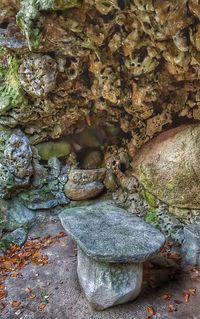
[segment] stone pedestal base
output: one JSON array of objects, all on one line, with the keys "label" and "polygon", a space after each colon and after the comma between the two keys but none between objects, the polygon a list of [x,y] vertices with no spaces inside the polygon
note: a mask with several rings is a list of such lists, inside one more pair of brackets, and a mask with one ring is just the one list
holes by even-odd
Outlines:
[{"label": "stone pedestal base", "polygon": [[183,258],[184,256],[185,263],[195,266],[200,266],[200,225],[189,225],[184,228],[184,240],[182,248]]},{"label": "stone pedestal base", "polygon": [[102,310],[118,304],[121,304],[133,300],[137,297],[141,290],[142,281],[143,273],[143,268],[142,264],[128,263],[109,263],[96,261],[92,258],[87,256],[79,247],[78,249],[78,266],[77,270],[80,283],[84,291],[87,298],[93,307],[98,310]]}]

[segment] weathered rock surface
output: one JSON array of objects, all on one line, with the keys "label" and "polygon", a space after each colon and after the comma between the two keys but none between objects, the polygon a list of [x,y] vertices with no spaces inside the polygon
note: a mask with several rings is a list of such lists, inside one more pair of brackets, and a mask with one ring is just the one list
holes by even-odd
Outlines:
[{"label": "weathered rock surface", "polygon": [[48,55],[32,54],[25,60],[24,60],[19,69],[19,80],[24,90],[30,94],[37,97],[42,97],[46,95],[54,89],[56,85],[57,68],[57,64],[55,60]]},{"label": "weathered rock surface", "polygon": [[0,197],[4,198],[13,195],[12,191],[13,192],[18,192],[22,189],[30,185],[30,179],[33,173],[32,156],[32,150],[28,139],[22,131],[16,130],[10,136],[6,142],[3,148],[3,152],[0,165]]},{"label": "weathered rock surface", "polygon": [[104,168],[100,169],[91,169],[87,170],[75,169],[71,170],[68,177],[69,179],[64,188],[64,189],[66,196],[73,200],[83,200],[93,198],[97,196],[103,192],[104,186],[102,182],[104,179],[106,174],[106,170]]},{"label": "weathered rock surface", "polygon": [[27,231],[22,228],[18,228],[12,232],[11,233],[4,236],[3,235],[3,240],[4,240],[15,243],[16,244],[19,246],[21,246],[26,242],[28,234]]},{"label": "weathered rock surface", "polygon": [[184,125],[162,133],[150,142],[143,146],[133,159],[133,164],[134,174],[148,191],[164,202],[172,206],[187,208],[200,208],[200,142],[200,125],[196,124],[192,125]]},{"label": "weathered rock surface", "polygon": [[19,201],[15,198],[13,200],[9,201],[8,206],[8,220],[6,225],[6,229],[9,230],[14,230],[22,227],[26,229],[30,229],[33,225],[36,219],[35,212],[32,211],[27,208]]},{"label": "weathered rock surface", "polygon": [[107,201],[108,202],[101,202],[95,205],[66,209],[59,215],[63,226],[66,230],[78,244],[78,275],[80,283],[84,290],[86,295],[92,306],[99,310],[105,309],[114,305],[123,303],[135,299],[140,292],[142,283],[142,275],[143,273],[142,262],[154,256],[160,249],[165,242],[165,238],[160,232],[137,217]]},{"label": "weathered rock surface", "polygon": [[104,186],[101,182],[97,181],[79,185],[70,181],[68,181],[65,186],[64,189],[66,196],[73,200],[83,200],[93,198],[97,196],[103,192]]},{"label": "weathered rock surface", "polygon": [[136,264],[118,263],[114,264],[102,262],[96,262],[93,258],[89,257],[80,249],[78,249],[78,265],[77,269],[79,281],[85,292],[87,298],[95,309],[100,310],[135,299],[139,294],[141,289],[143,273],[143,269],[142,264]]},{"label": "weathered rock surface", "polygon": [[94,258],[95,260],[114,263],[127,262],[137,263],[145,261],[157,253],[165,242],[164,236],[156,229],[139,218],[116,206],[111,202],[106,201],[95,205],[80,207],[66,209],[59,215],[63,226],[66,230],[73,238],[84,252],[89,256]]},{"label": "weathered rock surface", "polygon": [[196,265],[200,266],[200,225],[186,225],[184,229],[184,240],[182,248],[183,252],[183,256],[186,263],[190,264],[195,266]]}]

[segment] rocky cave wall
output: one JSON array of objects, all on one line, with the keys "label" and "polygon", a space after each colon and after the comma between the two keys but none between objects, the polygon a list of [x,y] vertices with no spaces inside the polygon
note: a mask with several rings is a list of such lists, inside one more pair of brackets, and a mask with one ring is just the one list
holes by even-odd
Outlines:
[{"label": "rocky cave wall", "polygon": [[[64,205],[68,203],[68,199],[62,190],[68,179],[69,167],[89,169],[105,168],[110,171],[104,178],[101,173],[95,171],[89,181],[103,183],[108,190],[115,191],[121,182],[129,194],[139,186],[130,177],[129,163],[132,157],[141,146],[162,131],[186,122],[198,122],[200,118],[200,6],[198,0],[177,0],[173,1],[153,0],[11,0],[0,0],[0,182],[0,198],[11,198],[26,188],[31,189],[32,193],[22,195],[25,202],[29,202],[27,209],[45,209],[38,201],[42,197],[47,209],[59,204]],[[78,178],[88,178],[84,173],[78,172]],[[4,213],[3,226],[7,223]],[[99,187],[96,183],[92,191]],[[116,196],[119,201],[120,195],[119,191]],[[5,206],[13,205],[6,202]]]}]

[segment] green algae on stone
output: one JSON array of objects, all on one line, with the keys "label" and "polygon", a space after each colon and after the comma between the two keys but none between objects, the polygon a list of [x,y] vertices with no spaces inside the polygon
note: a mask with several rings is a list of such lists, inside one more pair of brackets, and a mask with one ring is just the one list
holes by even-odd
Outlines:
[{"label": "green algae on stone", "polygon": [[199,161],[200,151],[200,125],[196,124],[192,124],[190,125],[183,125],[162,133],[150,142],[144,145],[135,156],[133,159],[133,167],[134,173],[145,189],[163,202],[171,206],[182,208],[198,209],[200,206],[200,186],[199,182],[200,178],[200,165]]},{"label": "green algae on stone", "polygon": [[36,5],[42,10],[66,10],[66,9],[79,6],[81,2],[80,0],[36,0]]},{"label": "green algae on stone", "polygon": [[57,158],[64,157],[70,154],[71,150],[71,145],[66,141],[60,141],[58,142],[49,142],[43,143],[36,145],[36,147],[38,151],[40,157],[45,160],[49,160],[50,158],[57,157]]},{"label": "green algae on stone", "polygon": [[26,103],[25,93],[20,84],[18,77],[19,61],[15,55],[11,54],[7,56],[7,66],[1,66],[0,64],[0,79],[3,78],[0,81],[0,93],[1,97],[0,102],[0,114],[4,114],[5,113],[10,109],[14,108],[15,107],[21,106],[22,103]]},{"label": "green algae on stone", "polygon": [[20,10],[17,15],[16,18],[17,23],[22,32],[26,38],[28,43],[29,49],[30,50],[37,49],[41,43],[42,35],[43,20],[41,16],[40,15],[38,7],[35,0],[21,0],[20,3],[21,5]]}]

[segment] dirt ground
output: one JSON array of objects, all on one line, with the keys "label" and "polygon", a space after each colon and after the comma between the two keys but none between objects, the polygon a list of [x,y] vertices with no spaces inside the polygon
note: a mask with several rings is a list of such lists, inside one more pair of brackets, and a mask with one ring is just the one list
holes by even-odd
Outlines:
[{"label": "dirt ground", "polygon": [[[147,283],[151,276],[146,270],[143,290],[139,298],[130,303],[114,307],[104,311],[100,312],[92,310],[86,299],[79,285],[76,272],[76,251],[74,243],[66,235],[58,242],[53,244],[43,251],[44,254],[48,255],[49,261],[47,265],[41,266],[30,263],[19,272],[23,275],[19,278],[7,277],[5,284],[7,292],[7,296],[3,301],[5,306],[0,315],[0,319],[146,319],[150,318],[157,319],[200,319],[200,282],[191,280],[191,269],[185,269],[177,274],[174,279],[169,279],[172,273],[172,269],[152,269],[157,283],[154,288],[150,287]],[[52,236],[64,230],[58,220],[54,220],[44,224],[36,225],[29,234],[29,238],[42,237],[48,235]],[[13,300],[20,301],[20,307],[17,309],[11,306]],[[189,299],[187,293],[189,289],[194,292]],[[47,306],[43,309],[38,309],[41,303]],[[31,294],[26,292],[31,288]],[[153,316],[152,307],[156,314]]]}]

